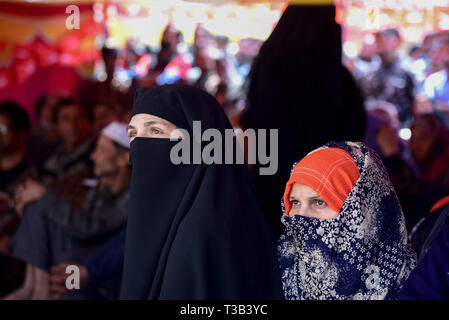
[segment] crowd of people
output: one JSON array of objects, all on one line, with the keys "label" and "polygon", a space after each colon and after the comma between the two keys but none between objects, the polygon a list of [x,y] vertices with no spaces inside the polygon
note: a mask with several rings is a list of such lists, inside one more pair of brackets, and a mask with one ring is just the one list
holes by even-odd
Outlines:
[{"label": "crowd of people", "polygon": [[359,57],[351,64],[354,75],[365,97],[365,108],[367,112],[367,124],[365,142],[380,154],[389,173],[406,216],[407,227],[409,231],[428,213],[436,202],[447,195],[448,182],[449,154],[448,136],[449,114],[448,86],[447,73],[449,69],[449,33],[445,31],[431,33],[424,38],[422,45],[412,45],[407,56],[400,56],[398,52],[402,42],[399,32],[395,29],[387,29],[375,34],[375,41],[372,45],[364,44]]},{"label": "crowd of people", "polygon": [[[87,80],[76,96],[70,97],[60,92],[49,92],[35,103],[36,126],[32,126],[26,110],[12,100],[0,103],[0,296],[4,299],[428,299],[449,299],[448,255],[449,180],[449,33],[431,33],[405,57],[400,56],[401,36],[395,28],[376,32],[374,43],[364,46],[359,57],[350,62],[342,58],[341,27],[335,21],[335,6],[290,6],[286,9],[269,38],[264,43],[250,39],[240,42],[240,50],[231,55],[228,38],[212,35],[199,24],[191,48],[184,42],[182,32],[171,25],[164,30],[159,51],[138,51],[130,40],[124,50],[103,46],[104,73],[100,80]],[[192,121],[201,121],[201,132],[214,128],[224,135],[227,128],[278,129],[278,171],[272,175],[259,175],[257,169],[266,166],[259,159],[251,167],[237,162],[172,164],[169,152],[177,142],[167,139],[178,128],[194,137]],[[68,266],[79,268],[81,290],[68,290],[66,283]],[[255,146],[242,143],[244,153]],[[150,62],[142,73],[141,62]]]}]

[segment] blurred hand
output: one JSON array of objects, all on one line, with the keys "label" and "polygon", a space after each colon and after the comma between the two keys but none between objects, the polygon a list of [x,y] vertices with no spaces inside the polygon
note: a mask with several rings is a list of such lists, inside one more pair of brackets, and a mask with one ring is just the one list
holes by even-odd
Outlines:
[{"label": "blurred hand", "polygon": [[381,128],[376,138],[376,141],[380,148],[384,157],[386,158],[390,157],[399,153],[399,144],[397,136],[393,129],[389,127],[384,127],[382,128]]},{"label": "blurred hand", "polygon": [[62,295],[68,291],[66,284],[66,278],[71,275],[66,273],[66,268],[71,265],[75,265],[79,268],[80,276],[80,289],[85,287],[89,282],[89,277],[88,272],[85,266],[79,263],[69,262],[63,263],[51,267],[50,272],[50,290],[49,288],[51,299],[59,299]]},{"label": "blurred hand", "polygon": [[39,200],[44,194],[47,190],[45,186],[31,179],[27,179],[26,181],[17,187],[15,194],[16,211],[21,215],[25,206],[31,202]]}]

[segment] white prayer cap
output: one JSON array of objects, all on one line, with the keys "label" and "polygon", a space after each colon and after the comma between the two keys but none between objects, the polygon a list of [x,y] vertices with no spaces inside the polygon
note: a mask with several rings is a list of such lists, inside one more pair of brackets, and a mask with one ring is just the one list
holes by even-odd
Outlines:
[{"label": "white prayer cap", "polygon": [[127,126],[126,124],[115,121],[113,121],[102,130],[101,134],[102,134],[109,138],[120,145],[128,149],[130,148],[129,135],[128,137],[127,130]]}]

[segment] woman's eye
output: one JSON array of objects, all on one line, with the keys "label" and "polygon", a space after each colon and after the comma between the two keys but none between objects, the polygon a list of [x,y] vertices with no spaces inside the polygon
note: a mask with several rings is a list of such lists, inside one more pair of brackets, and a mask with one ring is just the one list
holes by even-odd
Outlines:
[{"label": "woman's eye", "polygon": [[320,200],[315,200],[315,203],[317,207],[323,208],[327,207],[327,203],[323,200],[319,199]]},{"label": "woman's eye", "polygon": [[136,132],[134,131],[130,131],[132,132],[128,132],[128,135],[130,138],[135,136],[136,134]]},{"label": "woman's eye", "polygon": [[292,206],[299,206],[300,204],[301,203],[297,200],[292,200],[290,201]]},{"label": "woman's eye", "polygon": [[154,128],[152,130],[151,128],[151,133],[153,134],[157,134],[155,135],[160,134],[163,132],[158,129]]}]

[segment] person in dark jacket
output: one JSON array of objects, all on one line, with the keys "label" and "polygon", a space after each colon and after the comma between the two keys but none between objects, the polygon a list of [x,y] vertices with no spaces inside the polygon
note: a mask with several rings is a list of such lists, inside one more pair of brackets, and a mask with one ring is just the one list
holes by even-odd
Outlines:
[{"label": "person in dark jacket", "polygon": [[361,79],[361,85],[367,100],[385,101],[391,103],[397,108],[398,118],[401,128],[405,127],[409,127],[413,119],[413,113],[415,84],[413,75],[404,66],[397,54],[397,51],[400,45],[401,40],[399,32],[395,29],[386,29],[376,34],[376,42],[377,52],[380,58],[381,63],[377,69],[370,72]]},{"label": "person in dark jacket", "polygon": [[85,106],[70,98],[65,98],[58,102],[54,111],[55,121],[59,137],[61,138],[60,144],[56,148],[43,163],[36,168],[37,174],[36,180],[48,187],[52,187],[59,182],[68,177],[78,175],[87,177],[92,175],[92,162],[89,156],[95,146],[95,139],[91,136],[92,130],[91,114]]},{"label": "person in dark jacket", "polygon": [[430,210],[429,214],[424,217],[416,224],[411,233],[411,240],[412,246],[418,256],[418,259],[422,259],[423,257],[429,249],[432,243],[437,235],[444,227],[449,225],[449,196],[446,196],[435,203]]},{"label": "person in dark jacket", "polygon": [[[126,235],[126,226],[124,226],[118,234],[113,237],[103,246],[99,252],[88,256],[81,262],[66,262],[53,266],[50,271],[50,292],[52,299],[75,300],[89,300],[93,299],[97,300],[114,299],[118,298],[123,267]],[[68,275],[66,272],[68,266],[78,266],[80,278],[79,280],[80,288],[76,290],[69,291],[66,285]]]},{"label": "person in dark jacket", "polygon": [[402,300],[449,300],[449,226],[446,227],[440,231],[434,240],[429,250],[422,258],[418,265],[410,275],[403,287],[399,298]]},{"label": "person in dark jacket", "polygon": [[126,222],[128,209],[130,170],[128,165],[129,159],[129,143],[124,124],[113,122],[103,130],[97,142],[97,146],[91,156],[95,164],[94,171],[99,180],[84,180],[85,187],[88,191],[84,206],[78,207],[62,199],[58,193],[34,181],[27,181],[27,194],[20,196],[20,188],[18,191],[24,210],[23,218],[11,241],[12,252],[14,257],[28,263],[23,287],[9,294],[5,299],[47,299],[49,294],[49,269],[54,265],[66,261],[81,260],[96,251],[100,250],[106,241],[120,230]]}]

